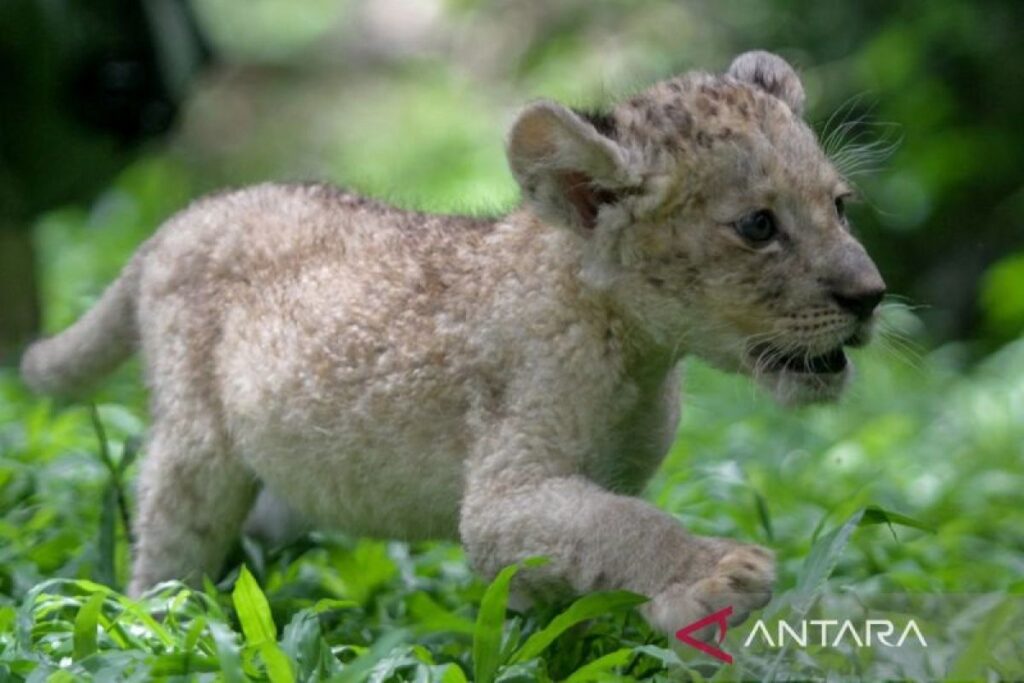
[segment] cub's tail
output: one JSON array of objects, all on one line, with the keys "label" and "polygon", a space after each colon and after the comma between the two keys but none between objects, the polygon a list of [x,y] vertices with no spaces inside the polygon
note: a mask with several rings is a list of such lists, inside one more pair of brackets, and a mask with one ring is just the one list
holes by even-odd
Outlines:
[{"label": "cub's tail", "polygon": [[20,371],[24,382],[35,392],[49,394],[73,394],[115,368],[133,352],[137,343],[137,332],[135,308],[140,266],[138,254],[124,269],[116,281],[109,286],[96,304],[71,326],[57,335],[36,342],[29,347],[22,357]]}]

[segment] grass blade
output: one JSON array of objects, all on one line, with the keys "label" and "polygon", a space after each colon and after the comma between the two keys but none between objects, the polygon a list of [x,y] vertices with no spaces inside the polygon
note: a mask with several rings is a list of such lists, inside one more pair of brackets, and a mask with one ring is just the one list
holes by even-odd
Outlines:
[{"label": "grass blade", "polygon": [[330,679],[331,683],[361,683],[366,680],[368,675],[377,663],[384,658],[406,638],[406,631],[396,630],[389,632],[378,638],[370,649],[345,666],[340,674]]},{"label": "grass blade", "polygon": [[73,647],[74,660],[80,660],[96,652],[98,636],[97,635],[99,616],[105,601],[105,594],[98,592],[91,595],[79,610],[74,622]]},{"label": "grass blade", "polygon": [[453,613],[437,603],[426,592],[418,592],[408,596],[407,605],[410,613],[415,619],[418,628],[427,633],[441,633],[446,632],[464,635],[473,635],[475,628],[474,622],[464,617]]},{"label": "grass blade", "polygon": [[218,660],[220,664],[220,670],[224,683],[245,683],[247,679],[243,670],[239,648],[235,633],[225,625],[217,622],[210,622],[209,628],[215,644]]},{"label": "grass blade", "polygon": [[116,537],[118,496],[115,483],[111,480],[105,488],[103,496],[99,520],[99,529],[97,539],[97,555],[95,575],[96,581],[116,589]]},{"label": "grass blade", "polygon": [[853,513],[842,525],[817,540],[812,547],[802,567],[795,590],[796,597],[793,603],[793,609],[801,617],[806,613],[832,573],[842,554],[855,528],[860,525],[865,512],[863,508]]},{"label": "grass blade", "polygon": [[753,492],[757,514],[760,522],[765,532],[766,538],[769,542],[773,542],[775,538],[773,525],[767,502],[762,494],[755,489]]},{"label": "grass blade", "polygon": [[267,674],[270,679],[271,683],[294,683],[294,674],[291,663],[288,657],[276,643],[272,641],[268,641],[261,644],[259,650],[265,666]]},{"label": "grass blade", "polygon": [[501,663],[500,658],[501,641],[510,584],[511,580],[519,569],[518,565],[511,565],[503,569],[489,585],[482,599],[474,631],[473,646],[474,678],[477,683],[491,683]]},{"label": "grass blade", "polygon": [[247,568],[243,565],[232,593],[232,600],[238,615],[239,620],[248,645],[259,646],[266,642],[276,643],[276,629],[267,600],[259,585]]},{"label": "grass blade", "polygon": [[903,514],[884,509],[876,505],[866,506],[860,525],[864,526],[883,523],[887,524],[895,540],[896,536],[893,526],[893,524],[917,529],[931,533],[935,533],[935,529],[920,521]]},{"label": "grass blade", "polygon": [[524,645],[512,657],[512,663],[525,661],[536,657],[544,650],[559,636],[573,626],[583,621],[597,617],[607,613],[634,607],[647,601],[646,597],[627,591],[610,591],[585,595],[577,600],[549,623],[547,627],[531,635]]},{"label": "grass blade", "polygon": [[629,648],[621,648],[603,656],[579,668],[565,680],[565,683],[583,683],[603,679],[613,669],[627,664],[633,655],[633,650]]},{"label": "grass blade", "polygon": [[[813,605],[833,571],[849,541],[854,530],[860,525],[866,509],[862,508],[853,513],[843,524],[815,541],[804,563],[795,587],[791,604],[794,618],[803,618]],[[787,642],[777,653],[764,680],[775,680],[778,669],[791,644]],[[773,609],[769,609],[768,617],[778,609],[778,605]]]}]

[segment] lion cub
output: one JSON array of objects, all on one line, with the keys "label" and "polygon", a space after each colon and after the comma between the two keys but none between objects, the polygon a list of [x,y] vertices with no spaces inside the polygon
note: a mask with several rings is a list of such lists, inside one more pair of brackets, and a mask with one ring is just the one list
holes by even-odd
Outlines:
[{"label": "lion cub", "polygon": [[850,191],[802,119],[803,88],[792,67],[775,55],[756,51],[739,56],[724,76],[693,72],[663,82],[599,115],[578,113],[549,101],[523,109],[508,135],[507,158],[525,200],[519,211],[495,220],[407,213],[324,185],[261,185],[202,199],[170,219],[140,248],[97,304],[69,329],[28,349],[21,368],[27,384],[42,392],[73,392],[138,349],[145,359],[153,422],[139,484],[133,594],[166,579],[196,580],[217,573],[261,486],[314,522],[359,534],[409,539],[460,538],[473,565],[486,576],[527,556],[546,555],[550,563],[523,573],[526,589],[628,589],[653,597],[642,609],[651,624],[669,633],[720,605],[732,605],[736,622],[768,601],[775,574],[771,553],[757,546],[690,535],[675,519],[636,497],[673,442],[679,415],[678,363],[688,353],[755,377],[786,403],[837,397],[851,372],[843,347],[865,342],[885,287],[873,263],[848,229],[842,203]]}]

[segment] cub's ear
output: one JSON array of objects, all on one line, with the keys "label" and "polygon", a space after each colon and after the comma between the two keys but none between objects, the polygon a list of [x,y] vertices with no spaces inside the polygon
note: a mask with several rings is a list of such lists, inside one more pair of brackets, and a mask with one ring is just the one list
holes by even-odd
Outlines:
[{"label": "cub's ear", "polygon": [[726,74],[738,80],[750,83],[773,95],[787,104],[795,115],[802,116],[805,98],[804,88],[794,69],[781,57],[765,51],[750,51],[742,54],[735,58]]},{"label": "cub's ear", "polygon": [[601,206],[615,201],[620,191],[639,183],[629,175],[624,150],[613,140],[597,130],[610,131],[611,124],[608,118],[594,117],[594,122],[554,102],[542,101],[528,106],[519,115],[508,135],[506,151],[510,166],[526,200],[544,219],[570,227],[585,235],[593,230]]}]

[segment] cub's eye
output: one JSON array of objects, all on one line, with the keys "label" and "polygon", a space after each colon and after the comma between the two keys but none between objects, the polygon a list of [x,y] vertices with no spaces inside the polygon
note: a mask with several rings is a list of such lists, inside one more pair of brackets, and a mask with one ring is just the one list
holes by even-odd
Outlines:
[{"label": "cub's eye", "polygon": [[846,214],[845,211],[845,200],[844,196],[839,196],[834,199],[836,212],[838,217],[840,221],[845,221]]},{"label": "cub's eye", "polygon": [[777,232],[775,217],[769,210],[758,210],[742,218],[734,224],[736,231],[746,240],[754,246],[764,246],[776,236]]}]

